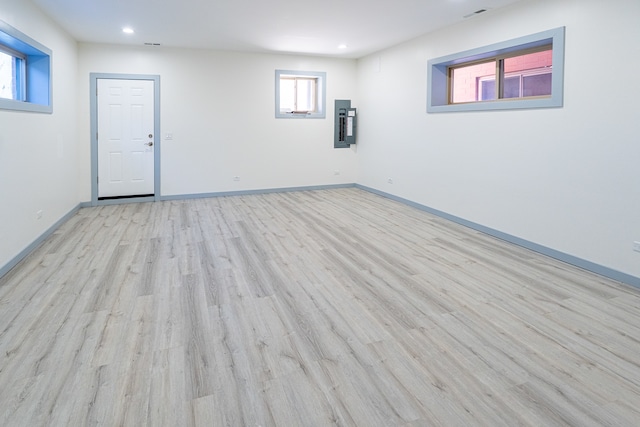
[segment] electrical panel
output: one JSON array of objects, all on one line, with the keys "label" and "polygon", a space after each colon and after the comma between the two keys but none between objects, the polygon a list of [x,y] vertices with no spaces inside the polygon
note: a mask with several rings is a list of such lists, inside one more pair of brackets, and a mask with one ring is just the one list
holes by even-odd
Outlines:
[{"label": "electrical panel", "polygon": [[356,108],[351,108],[351,100],[335,100],[335,120],[334,125],[335,129],[334,134],[334,148],[347,148],[352,144],[356,144],[357,124],[357,115]]}]

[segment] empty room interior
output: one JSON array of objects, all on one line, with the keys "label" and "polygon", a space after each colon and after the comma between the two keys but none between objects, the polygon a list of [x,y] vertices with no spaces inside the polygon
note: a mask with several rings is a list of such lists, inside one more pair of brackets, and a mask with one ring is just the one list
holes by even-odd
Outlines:
[{"label": "empty room interior", "polygon": [[604,426],[640,426],[640,24],[639,0],[385,0],[338,2],[197,0],[165,1],[0,0],[0,425],[7,426]]}]

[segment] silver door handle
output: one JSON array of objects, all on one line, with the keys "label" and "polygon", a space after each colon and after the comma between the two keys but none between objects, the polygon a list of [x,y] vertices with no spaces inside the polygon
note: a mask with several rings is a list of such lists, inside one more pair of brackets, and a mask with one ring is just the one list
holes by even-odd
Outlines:
[{"label": "silver door handle", "polygon": [[153,146],[153,142],[149,141],[151,142],[146,143],[145,145],[149,146]]}]

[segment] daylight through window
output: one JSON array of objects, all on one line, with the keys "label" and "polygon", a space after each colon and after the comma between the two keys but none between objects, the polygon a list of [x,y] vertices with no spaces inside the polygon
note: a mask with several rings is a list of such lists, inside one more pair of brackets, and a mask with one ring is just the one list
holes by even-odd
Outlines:
[{"label": "daylight through window", "polygon": [[552,46],[545,46],[532,52],[516,52],[507,56],[484,59],[480,62],[457,65],[449,67],[450,104],[461,103],[533,97],[547,97],[552,95]]},{"label": "daylight through window", "polygon": [[0,20],[0,109],[45,113],[53,113],[52,99],[51,58],[52,51],[4,22]]},{"label": "daylight through window", "polygon": [[9,99],[19,101],[24,101],[24,70],[25,56],[13,51],[0,44],[0,98]]},{"label": "daylight through window", "polygon": [[429,60],[427,75],[427,113],[433,113],[544,108],[557,108],[563,106],[565,30],[564,26],[553,29]]},{"label": "daylight through window", "polygon": [[325,118],[325,72],[303,72],[276,70],[276,118]]},{"label": "daylight through window", "polygon": [[317,96],[318,78],[301,77],[291,76],[281,76],[280,87],[280,110],[284,113],[302,113],[317,112],[318,107],[317,102]]}]

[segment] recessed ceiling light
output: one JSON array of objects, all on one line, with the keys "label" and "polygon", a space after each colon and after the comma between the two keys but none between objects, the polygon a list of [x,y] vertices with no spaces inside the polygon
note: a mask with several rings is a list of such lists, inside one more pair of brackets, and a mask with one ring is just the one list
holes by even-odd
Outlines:
[{"label": "recessed ceiling light", "polygon": [[133,34],[134,32],[134,30],[133,29],[129,27],[126,27],[122,29],[123,32],[127,34]]},{"label": "recessed ceiling light", "polygon": [[338,49],[346,49],[348,46],[345,44],[340,44],[338,47]]}]

